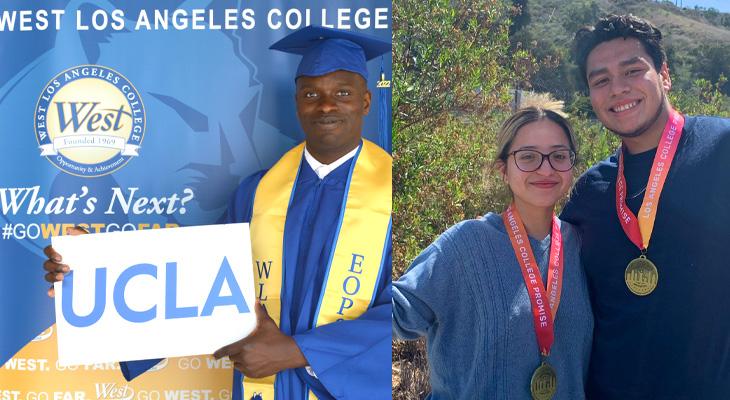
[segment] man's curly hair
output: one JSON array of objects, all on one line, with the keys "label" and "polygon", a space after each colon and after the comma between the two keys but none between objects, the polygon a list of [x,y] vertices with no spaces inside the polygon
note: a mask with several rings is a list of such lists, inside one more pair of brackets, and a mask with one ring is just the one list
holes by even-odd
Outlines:
[{"label": "man's curly hair", "polygon": [[588,56],[595,47],[604,42],[619,38],[635,38],[642,44],[645,50],[652,59],[655,69],[658,71],[667,59],[666,53],[662,44],[662,34],[660,30],[647,20],[631,15],[616,15],[612,14],[600,19],[594,26],[588,26],[581,28],[576,32],[574,40],[574,59],[580,70],[583,82],[587,84],[586,67]]}]

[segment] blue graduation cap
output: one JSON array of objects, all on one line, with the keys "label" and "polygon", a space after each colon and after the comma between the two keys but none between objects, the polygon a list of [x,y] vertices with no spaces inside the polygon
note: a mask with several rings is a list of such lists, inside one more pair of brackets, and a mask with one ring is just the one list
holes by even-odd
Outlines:
[{"label": "blue graduation cap", "polygon": [[308,26],[290,34],[272,45],[270,49],[296,54],[303,56],[296,73],[295,79],[301,76],[318,77],[339,70],[344,70],[359,74],[367,81],[368,74],[366,65],[366,61],[391,51],[391,44],[374,37],[358,33],[317,26]]}]

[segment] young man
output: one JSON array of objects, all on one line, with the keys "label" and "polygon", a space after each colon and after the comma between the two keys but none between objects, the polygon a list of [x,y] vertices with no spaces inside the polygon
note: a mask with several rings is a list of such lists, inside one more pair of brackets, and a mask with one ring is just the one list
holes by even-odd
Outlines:
[{"label": "young man", "polygon": [[674,110],[667,97],[672,84],[659,30],[647,21],[630,15],[602,18],[595,26],[581,29],[576,35],[576,60],[587,83],[593,108],[601,123],[622,139],[622,146],[614,155],[592,167],[579,179],[561,217],[578,226],[582,235],[582,260],[587,274],[595,319],[595,327],[587,394],[590,399],[726,399],[730,388],[730,298],[728,294],[730,247],[726,242],[730,235],[730,168],[730,120],[711,117],[691,117]]},{"label": "young man", "polygon": [[[363,118],[370,110],[371,94],[367,87],[367,60],[391,50],[391,44],[358,34],[319,27],[306,27],[284,38],[270,48],[303,55],[295,77],[297,114],[306,140],[283,156],[271,169],[254,174],[241,183],[229,208],[228,222],[251,222],[255,285],[260,304],[256,305],[258,324],[252,335],[215,351],[216,358],[227,356],[235,363],[233,399],[383,399],[391,396],[391,193],[392,159],[387,153],[361,137]],[[59,255],[50,247],[45,250],[50,259],[44,264],[49,282],[59,280],[68,267],[53,259]],[[155,365],[159,359],[121,363],[124,376],[130,380]]]}]

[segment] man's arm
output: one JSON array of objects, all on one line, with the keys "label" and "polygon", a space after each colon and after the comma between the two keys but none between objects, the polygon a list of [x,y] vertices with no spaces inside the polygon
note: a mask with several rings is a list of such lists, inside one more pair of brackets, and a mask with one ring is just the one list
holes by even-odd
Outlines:
[{"label": "man's arm", "polygon": [[380,282],[373,306],[356,319],[340,321],[320,326],[292,336],[282,333],[258,302],[256,307],[258,322],[256,330],[248,337],[223,347],[213,354],[217,358],[227,356],[244,375],[254,378],[273,375],[283,370],[307,367],[314,379],[318,379],[332,397],[338,398],[359,399],[387,398],[391,393],[391,313],[391,248],[388,244],[386,263],[380,275]]},{"label": "man's arm", "polygon": [[320,326],[298,334],[293,337],[309,364],[311,372],[334,398],[373,399],[390,398],[392,391],[391,365],[392,361],[392,342],[391,323],[392,317],[391,250],[388,244],[386,265],[381,272],[381,282],[373,306],[356,319],[340,321]]},{"label": "man's arm", "polygon": [[[259,324],[255,332],[246,338],[219,349],[213,356],[219,357],[228,356],[234,363],[235,367],[251,377],[272,375],[284,369],[307,367],[332,396],[339,398],[390,398],[392,391],[391,375],[392,349],[391,319],[392,311],[391,301],[392,245],[389,237],[386,244],[385,261],[379,279],[379,283],[372,307],[356,319],[328,324],[291,336],[282,333],[268,317],[259,319]],[[255,189],[265,171],[241,183],[229,208],[228,222],[250,222]],[[269,329],[269,325],[277,329]]]},{"label": "man's arm", "polygon": [[150,359],[148,360],[142,360],[123,362],[119,362],[120,368],[124,377],[128,381],[130,381],[153,367],[164,359]]},{"label": "man's arm", "polygon": [[[65,275],[71,271],[70,266],[64,264],[62,256],[58,253],[55,250],[50,244],[43,251],[47,258],[43,264],[43,269],[48,272],[44,277],[51,285],[47,293],[49,297],[55,297],[54,283],[62,281]],[[80,227],[66,228],[66,234],[75,236],[89,233]]]},{"label": "man's arm", "polygon": [[283,370],[306,367],[307,361],[297,345],[293,338],[281,332],[264,307],[257,301],[255,305],[255,309],[257,320],[257,326],[253,332],[245,338],[225,346],[214,352],[213,356],[217,359],[228,356],[235,368],[239,370],[246,376],[252,378],[261,378],[273,375]]}]

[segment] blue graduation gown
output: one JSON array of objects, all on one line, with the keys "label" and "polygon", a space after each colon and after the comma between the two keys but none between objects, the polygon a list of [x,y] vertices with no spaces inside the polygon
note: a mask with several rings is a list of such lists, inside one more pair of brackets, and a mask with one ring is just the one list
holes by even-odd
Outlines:
[{"label": "blue graduation gown", "polygon": [[[314,328],[314,318],[323,285],[329,254],[334,243],[337,224],[349,172],[354,157],[320,180],[304,159],[297,179],[294,196],[288,210],[284,236],[285,248],[284,275],[280,330],[293,337],[317,377],[312,376],[302,368],[279,372],[276,381],[277,400],[306,399],[307,388],[304,383],[321,399],[386,399],[391,397],[391,311],[391,289],[392,251],[390,233],[386,239],[384,262],[370,309],[355,320],[341,321]],[[227,223],[250,222],[256,188],[266,171],[261,171],[248,177],[240,184],[229,207]],[[129,380],[154,366],[160,360],[144,360],[122,363],[123,375]],[[241,400],[240,390],[234,383],[234,400]],[[240,382],[240,374],[235,370],[234,382]]]}]

